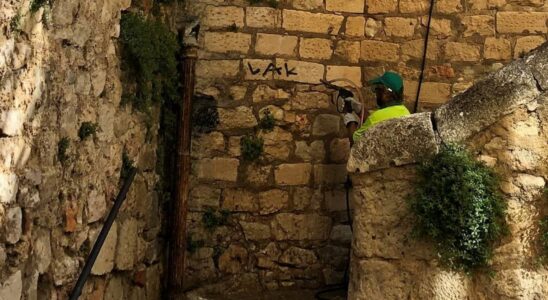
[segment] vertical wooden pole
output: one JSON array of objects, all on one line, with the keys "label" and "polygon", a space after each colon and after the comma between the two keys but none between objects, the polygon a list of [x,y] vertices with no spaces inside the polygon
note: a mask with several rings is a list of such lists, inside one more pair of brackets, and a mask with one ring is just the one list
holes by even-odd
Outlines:
[{"label": "vertical wooden pole", "polygon": [[182,293],[185,267],[185,255],[187,239],[187,228],[186,223],[188,207],[189,187],[189,179],[191,164],[190,156],[191,144],[191,119],[192,101],[195,82],[196,49],[190,48],[185,52],[182,62],[182,102],[178,120],[177,158],[176,163],[176,181],[171,214],[171,225],[169,229],[170,233],[168,272],[168,294],[170,299],[178,299]]}]

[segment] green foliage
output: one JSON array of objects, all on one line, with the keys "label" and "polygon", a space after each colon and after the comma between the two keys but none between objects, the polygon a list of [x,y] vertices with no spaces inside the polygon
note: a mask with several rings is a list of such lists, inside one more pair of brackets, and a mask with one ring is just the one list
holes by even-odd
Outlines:
[{"label": "green foliage", "polygon": [[274,117],[269,110],[265,110],[263,117],[260,119],[259,124],[259,128],[266,131],[272,131],[276,123],[276,121]]},{"label": "green foliage", "polygon": [[135,94],[123,96],[138,110],[147,112],[153,104],[165,102],[177,102],[179,78],[177,67],[177,55],[179,48],[176,35],[160,22],[147,20],[142,16],[132,13],[122,14],[120,41],[123,46],[125,74],[134,76],[136,87]]},{"label": "green foliage", "polygon": [[202,221],[204,226],[208,231],[213,232],[217,227],[227,225],[228,223],[228,219],[231,213],[225,210],[217,211],[212,208],[208,208],[204,213],[202,216]]},{"label": "green foliage", "polygon": [[47,0],[32,0],[30,7],[30,11],[31,13],[35,13],[42,7],[50,4],[49,2],[51,1]]},{"label": "green foliage", "polygon": [[192,254],[196,252],[197,249],[203,247],[204,245],[204,241],[202,240],[194,240],[192,235],[188,235],[187,240],[186,250],[190,253]]},{"label": "green foliage", "polygon": [[120,173],[120,181],[124,181],[127,177],[128,178],[130,173],[134,167],[134,161],[131,159],[129,157],[126,151],[125,150],[122,154],[122,165]]},{"label": "green foliage", "polygon": [[97,131],[98,126],[96,123],[88,122],[83,122],[80,127],[78,134],[80,138],[80,140],[83,140],[90,136],[95,134]]},{"label": "green foliage", "polygon": [[264,142],[262,138],[253,135],[245,136],[240,140],[241,152],[243,158],[248,161],[253,161],[259,158],[263,152]]},{"label": "green foliage", "polygon": [[59,161],[63,164],[67,161],[68,161],[69,157],[66,153],[70,145],[70,141],[67,137],[63,137],[58,143],[58,148],[57,157]]},{"label": "green foliage", "polygon": [[431,239],[435,244],[442,263],[454,270],[461,270],[468,273],[487,266],[492,255],[493,243],[499,240],[509,232],[504,218],[506,208],[499,191],[499,180],[490,169],[476,160],[465,150],[461,146],[450,145],[444,147],[431,160],[424,163],[418,168],[419,179],[415,195],[410,200],[411,211],[416,215],[416,222],[415,232],[421,237]]},{"label": "green foliage", "polygon": [[541,257],[542,261],[547,262],[548,262],[548,216],[546,216],[541,219],[540,224],[540,233],[541,253]]},{"label": "green foliage", "polygon": [[21,15],[22,14],[18,13],[11,19],[10,24],[10,30],[13,32],[20,32],[21,30]]}]

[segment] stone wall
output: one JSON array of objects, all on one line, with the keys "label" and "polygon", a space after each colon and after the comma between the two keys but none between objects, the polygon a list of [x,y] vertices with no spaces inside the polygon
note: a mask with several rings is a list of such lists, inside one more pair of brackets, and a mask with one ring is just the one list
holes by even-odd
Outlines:
[{"label": "stone wall", "polygon": [[[548,65],[548,43],[538,50],[516,61],[477,83],[467,91],[431,113],[424,113],[385,122],[374,127],[353,147],[348,166],[349,171],[353,172],[355,212],[349,299],[545,299],[548,295],[548,268],[539,263],[539,221],[548,211],[543,195],[548,177],[548,101],[546,73]],[[437,152],[441,142],[463,142],[476,157],[494,169],[501,179],[501,190],[508,205],[507,218],[511,235],[497,243],[491,263],[494,273],[491,279],[487,273],[468,275],[451,272],[440,266],[433,245],[412,237],[413,215],[408,211],[407,201],[414,189],[416,162]]]},{"label": "stone wall", "polygon": [[[344,194],[345,168],[349,147],[344,127],[330,100],[330,93],[316,83],[321,79],[348,78],[360,84],[386,70],[394,70],[405,76],[407,104],[411,107],[417,87],[429,0],[391,0],[288,0],[282,1],[196,0],[187,2],[189,15],[198,17],[202,24],[199,42],[201,48],[197,65],[197,93],[215,97],[219,108],[220,124],[212,133],[195,135],[193,142],[193,182],[191,199],[190,232],[193,239],[203,241],[204,245],[189,255],[189,288],[204,285],[220,291],[237,290],[243,286],[271,289],[316,286],[342,282],[350,237],[345,210]],[[425,79],[421,95],[421,111],[434,108],[471,86],[474,81],[545,41],[547,31],[548,5],[543,1],[479,1],[444,0],[436,2]],[[264,154],[257,162],[245,162],[240,155],[240,138],[253,133],[265,108],[275,115],[277,124],[273,132],[257,132],[266,141]],[[230,212],[229,224],[218,228],[211,233],[204,229],[202,217],[207,207]]]},{"label": "stone wall", "polygon": [[[146,118],[120,105],[122,90],[117,42],[121,11],[130,6],[131,0],[67,0],[43,1],[13,0],[0,2],[0,299],[67,299],[78,275],[118,191],[123,151],[141,168],[93,270],[81,299],[159,299],[162,251],[160,202],[154,188],[157,181],[154,129],[151,142],[145,139],[147,129]],[[83,140],[77,135],[82,122],[97,123],[97,133]],[[58,145],[62,138],[68,138],[67,160],[62,164],[58,157]],[[41,8],[37,3],[46,2]]]}]

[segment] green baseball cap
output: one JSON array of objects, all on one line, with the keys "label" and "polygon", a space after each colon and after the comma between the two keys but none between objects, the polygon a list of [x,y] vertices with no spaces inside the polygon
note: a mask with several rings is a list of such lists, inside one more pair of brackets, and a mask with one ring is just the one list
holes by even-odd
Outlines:
[{"label": "green baseball cap", "polygon": [[398,93],[402,91],[403,86],[403,82],[402,77],[398,74],[394,72],[386,72],[381,76],[376,78],[369,81],[370,84],[381,84],[388,88],[394,92]]}]

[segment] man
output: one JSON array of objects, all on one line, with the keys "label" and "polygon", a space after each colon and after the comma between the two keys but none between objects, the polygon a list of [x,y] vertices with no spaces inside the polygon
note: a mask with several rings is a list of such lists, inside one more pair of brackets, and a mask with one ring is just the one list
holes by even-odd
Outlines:
[{"label": "man", "polygon": [[376,101],[379,109],[370,114],[359,129],[359,118],[357,114],[361,113],[361,103],[357,102],[351,94],[345,97],[344,121],[351,137],[351,142],[355,142],[359,140],[367,130],[376,124],[387,120],[404,116],[411,114],[403,104],[403,80],[399,74],[392,72],[386,72],[381,76],[368,82],[373,85],[374,91],[376,95]]}]

